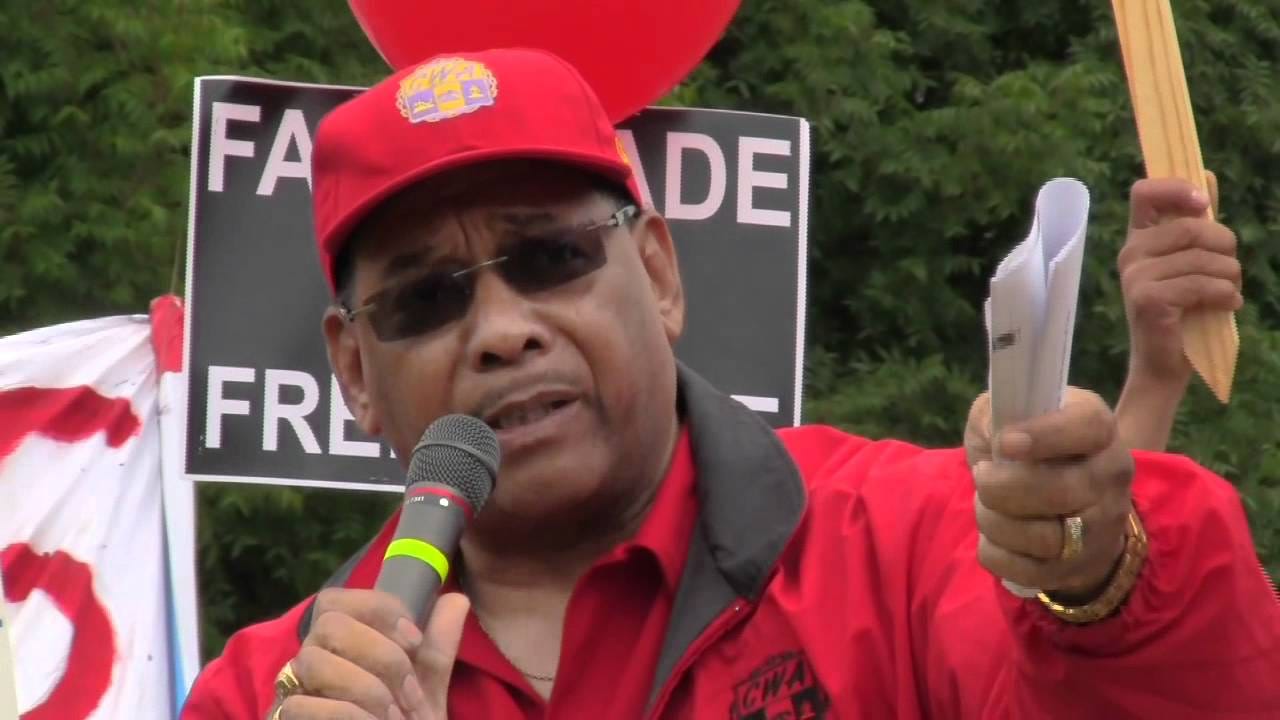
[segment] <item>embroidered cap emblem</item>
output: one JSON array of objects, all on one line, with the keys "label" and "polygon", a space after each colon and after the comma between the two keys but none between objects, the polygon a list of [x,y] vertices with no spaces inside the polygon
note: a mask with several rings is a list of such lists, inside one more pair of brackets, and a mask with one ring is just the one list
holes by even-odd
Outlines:
[{"label": "embroidered cap emblem", "polygon": [[498,90],[496,77],[482,63],[456,58],[434,60],[419,67],[401,80],[396,97],[397,106],[401,114],[412,123],[434,122],[459,116],[495,104]]}]

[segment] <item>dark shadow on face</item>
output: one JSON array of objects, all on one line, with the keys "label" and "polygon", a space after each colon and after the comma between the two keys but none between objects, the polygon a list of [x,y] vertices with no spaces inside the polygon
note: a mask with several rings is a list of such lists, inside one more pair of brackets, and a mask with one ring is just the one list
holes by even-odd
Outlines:
[{"label": "dark shadow on face", "polygon": [[[500,264],[472,272],[473,293],[462,317],[427,333],[390,342],[377,339],[366,316],[348,324],[331,310],[323,322],[330,358],[356,420],[366,432],[386,437],[403,462],[431,420],[456,411],[482,417],[498,430],[503,449],[502,467],[496,488],[475,530],[522,539],[573,537],[584,522],[614,523],[665,471],[677,429],[673,345],[683,326],[684,304],[674,249],[664,221],[650,210],[625,225],[599,231],[607,260],[600,268],[564,284],[533,292],[520,292],[505,279]],[[354,251],[351,296],[359,301],[382,289],[435,268],[463,269],[510,253],[516,245],[607,220],[620,206],[615,193],[601,192],[601,180],[573,168],[539,161],[501,161],[458,170],[416,185],[379,207],[362,225]]]}]

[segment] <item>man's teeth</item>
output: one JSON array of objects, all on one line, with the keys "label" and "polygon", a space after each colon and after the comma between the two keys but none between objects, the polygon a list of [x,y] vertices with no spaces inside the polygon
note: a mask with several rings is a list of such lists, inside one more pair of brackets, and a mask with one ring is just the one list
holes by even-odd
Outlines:
[{"label": "man's teeth", "polygon": [[497,425],[499,430],[512,428],[538,421],[550,413],[553,408],[548,403],[534,407],[518,409],[502,414],[498,419]]}]

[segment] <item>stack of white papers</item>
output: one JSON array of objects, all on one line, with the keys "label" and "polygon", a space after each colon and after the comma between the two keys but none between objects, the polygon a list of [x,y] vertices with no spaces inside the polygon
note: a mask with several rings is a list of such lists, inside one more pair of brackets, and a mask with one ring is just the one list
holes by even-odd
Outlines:
[{"label": "stack of white papers", "polygon": [[[1043,185],[1037,197],[1034,222],[1028,237],[1001,262],[990,282],[990,294],[985,306],[989,356],[989,388],[991,397],[993,432],[997,434],[1004,427],[1060,408],[1067,382],[1089,211],[1089,194],[1086,185],[1072,178],[1057,178]],[[1006,587],[1021,596],[1033,596],[1039,591],[1005,582]]]}]

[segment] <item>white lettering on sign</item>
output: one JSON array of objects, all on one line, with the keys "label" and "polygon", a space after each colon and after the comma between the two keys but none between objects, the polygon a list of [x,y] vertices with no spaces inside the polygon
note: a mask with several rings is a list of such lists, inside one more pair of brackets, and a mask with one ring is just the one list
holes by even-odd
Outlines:
[{"label": "white lettering on sign", "polygon": [[[282,114],[269,153],[261,171],[256,191],[258,195],[269,196],[274,193],[279,180],[283,178],[303,179],[310,188],[312,140],[303,112],[297,109],[286,109]],[[228,158],[256,158],[256,146],[253,140],[233,139],[230,135],[230,122],[261,123],[263,110],[260,106],[235,103],[213,102],[212,107],[212,123],[209,147],[208,188],[210,192],[224,192]],[[289,160],[291,151],[296,151],[297,159]]]},{"label": "white lettering on sign", "polygon": [[[674,131],[665,135],[665,169],[662,214],[672,220],[707,220],[721,210],[727,193],[729,173],[734,171],[736,195],[736,221],[742,224],[790,227],[793,220],[791,211],[762,208],[755,203],[754,191],[758,188],[785,190],[791,188],[789,173],[756,170],[756,155],[792,156],[792,144],[789,140],[744,136],[738,138],[736,165],[732,169],[723,149],[713,136],[702,133]],[[312,138],[303,111],[291,108],[284,110],[276,127],[273,142],[261,169],[255,193],[261,196],[272,196],[281,179],[300,179],[311,185]],[[258,156],[255,141],[232,138],[233,123],[262,123],[262,106],[214,101],[210,134],[207,185],[210,192],[225,192],[227,165],[232,158],[254,159]],[[630,130],[621,129],[618,134],[632,167],[644,206],[656,206],[634,135]],[[685,162],[706,162],[709,180],[705,197],[689,198],[685,196]]]},{"label": "white lettering on sign", "polygon": [[[735,219],[739,224],[784,227],[792,227],[793,213],[789,210],[770,209],[758,206],[754,192],[759,188],[785,190],[792,188],[788,172],[763,171],[756,168],[756,159],[760,154],[792,158],[792,144],[789,140],[744,136],[737,137],[736,167],[731,167],[731,162],[716,139],[708,134],[672,131],[665,135],[665,170],[661,213],[669,220],[707,220],[719,213],[725,202],[730,171],[735,175],[736,206]],[[619,137],[630,159],[643,204],[650,207],[655,205],[633,132],[627,130],[618,130]],[[705,163],[708,173],[708,181],[704,197],[686,197],[686,163]]]},{"label": "white lettering on sign", "polygon": [[[335,375],[329,374],[328,398],[321,397],[319,384],[312,374],[300,371],[281,369],[264,369],[262,384],[262,451],[281,452],[281,429],[291,432],[306,453],[368,458],[387,457],[395,458],[395,454],[380,442],[348,438],[349,425],[355,421],[346,404]],[[208,369],[204,447],[208,449],[222,449],[224,424],[233,416],[250,417],[260,410],[249,400],[232,398],[227,395],[253,396],[257,394],[253,388],[237,390],[227,386],[238,383],[253,385],[258,382],[255,368],[211,365]],[[730,396],[755,412],[778,413],[781,400],[776,397],[747,395]],[[329,417],[328,447],[322,447],[318,440],[316,423],[323,422],[324,414]],[[286,386],[301,392],[301,400],[285,402]],[[318,409],[325,399],[329,404],[325,410]],[[292,443],[285,442],[286,451]]]},{"label": "white lettering on sign", "polygon": [[[307,454],[320,454],[321,450],[314,433],[305,419],[318,407],[319,393],[316,381],[309,373],[291,370],[269,369],[265,371],[263,450],[276,451],[279,445],[279,430],[281,421],[287,421]],[[281,388],[286,385],[302,389],[302,400],[291,405],[283,402]]]},{"label": "white lettering on sign", "polygon": [[791,142],[784,140],[743,136],[739,138],[738,157],[737,216],[739,223],[784,227],[791,227],[792,216],[790,211],[764,209],[754,206],[753,193],[755,188],[788,189],[787,173],[759,171],[755,169],[755,155],[762,154],[791,157]]},{"label": "white lettering on sign", "polygon": [[228,157],[254,158],[255,148],[252,141],[232,139],[228,137],[228,125],[230,121],[251,122],[257,123],[260,119],[261,110],[259,106],[234,103],[214,102],[212,106],[212,122],[209,157],[208,187],[211,192],[222,192],[224,188],[225,162]]},{"label": "white lettering on sign", "polygon": [[746,395],[732,395],[731,398],[738,401],[751,410],[758,412],[775,413],[779,412],[779,398],[775,397],[752,396]]},{"label": "white lettering on sign", "polygon": [[[292,434],[305,453],[374,458],[395,455],[380,442],[348,438],[348,432],[354,420],[344,401],[336,376],[330,374],[326,386],[328,398],[321,396],[321,386],[316,377],[307,372],[283,369],[264,369],[261,389],[262,405],[246,399],[235,399],[227,395],[256,396],[258,388],[251,387],[238,391],[227,387],[233,383],[257,384],[257,372],[254,368],[212,365],[208,369],[204,447],[210,449],[223,449],[224,427],[232,416],[251,417],[261,412],[262,450],[266,452],[281,452],[295,446],[281,435]],[[328,447],[322,447],[317,429],[327,416],[329,422]],[[322,410],[322,402],[328,402]]]},{"label": "white lettering on sign", "polygon": [[208,368],[208,396],[206,406],[206,427],[205,446],[211,449],[221,449],[222,422],[223,416],[232,415],[248,416],[251,411],[250,402],[246,400],[238,400],[230,399],[225,396],[225,384],[230,382],[251,383],[255,381],[255,372],[253,368],[219,366],[213,365]]},{"label": "white lettering on sign", "polygon": [[[667,134],[666,150],[665,207],[664,214],[670,220],[704,220],[714,215],[723,203],[726,190],[726,163],[723,151],[713,138],[705,134],[682,132],[671,132]],[[707,196],[695,202],[686,202],[683,197],[683,165],[686,151],[696,151],[702,154],[709,166],[710,178]]]},{"label": "white lettering on sign", "polygon": [[[310,175],[312,142],[301,110],[289,109],[284,112],[271,149],[267,163],[257,189],[257,194],[267,196],[273,194],[277,180],[283,177],[304,179],[310,188]],[[296,145],[299,160],[286,160],[291,146]]]}]

